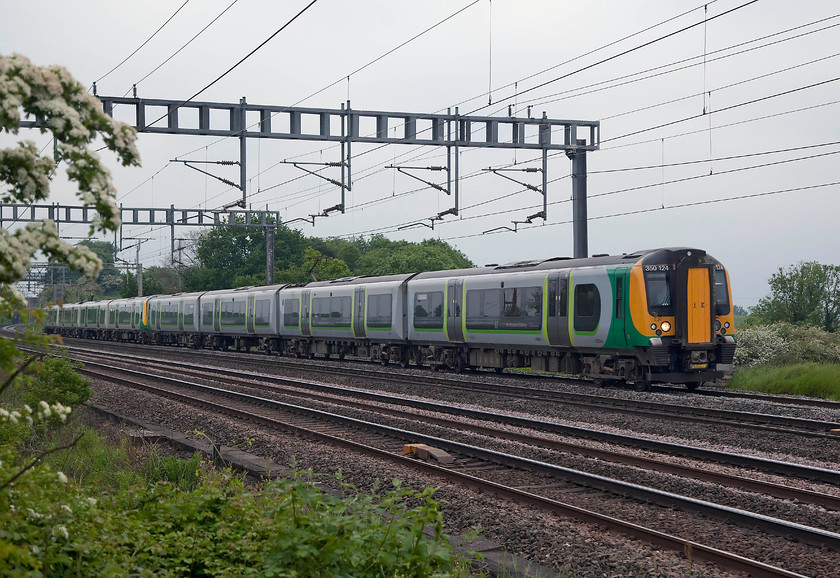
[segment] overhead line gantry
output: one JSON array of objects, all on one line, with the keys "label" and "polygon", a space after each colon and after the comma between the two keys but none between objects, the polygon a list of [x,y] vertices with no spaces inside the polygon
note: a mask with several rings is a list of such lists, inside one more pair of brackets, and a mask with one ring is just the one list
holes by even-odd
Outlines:
[{"label": "overhead line gantry", "polygon": [[[304,220],[314,222],[314,218],[326,216],[332,211],[345,212],[345,194],[352,186],[352,144],[397,144],[446,147],[453,174],[451,190],[455,207],[445,212],[457,216],[459,209],[459,149],[469,148],[539,150],[542,154],[542,171],[543,219],[547,219],[548,151],[564,151],[572,161],[574,252],[575,257],[588,256],[586,221],[586,152],[598,150],[600,142],[600,122],[594,121],[552,119],[543,114],[541,118],[460,115],[457,108],[444,114],[358,110],[352,109],[349,100],[338,109],[248,104],[244,97],[237,103],[202,102],[124,97],[99,96],[106,114],[113,116],[116,106],[134,109],[126,115],[133,120],[134,129],[142,133],[230,137],[240,139],[239,185],[242,195],[239,206],[246,208],[247,163],[246,159],[248,138],[333,142],[341,144],[341,161],[325,165],[340,167],[341,201],[328,210]],[[376,129],[370,134],[361,134],[360,127],[365,121],[374,124]],[[258,115],[259,121],[248,125],[248,116]],[[227,117],[228,122],[218,121],[224,126],[214,126],[218,119]],[[318,131],[304,131],[305,126],[316,126]],[[281,119],[284,130],[277,130]]]}]

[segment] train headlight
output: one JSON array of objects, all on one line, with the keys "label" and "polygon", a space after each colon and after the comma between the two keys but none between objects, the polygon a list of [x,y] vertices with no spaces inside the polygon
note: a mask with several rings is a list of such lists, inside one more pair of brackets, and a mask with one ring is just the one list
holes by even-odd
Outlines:
[{"label": "train headlight", "polygon": [[653,332],[654,331],[658,328],[657,327],[656,323],[652,323],[650,326],[650,328]]},{"label": "train headlight", "polygon": [[667,333],[671,330],[671,326],[670,322],[666,321],[663,321],[661,325],[661,329],[662,331]]},{"label": "train headlight", "polygon": [[728,329],[730,327],[730,323],[728,322],[727,321],[724,325],[724,327]]},{"label": "train headlight", "polygon": [[715,329],[716,331],[720,331],[721,327],[721,322],[718,320],[716,320],[715,325]]}]

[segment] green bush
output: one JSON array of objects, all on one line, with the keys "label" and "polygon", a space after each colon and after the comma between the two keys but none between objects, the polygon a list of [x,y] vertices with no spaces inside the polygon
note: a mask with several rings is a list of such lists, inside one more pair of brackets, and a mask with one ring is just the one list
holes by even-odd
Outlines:
[{"label": "green bush", "polygon": [[827,364],[805,363],[792,365],[766,365],[741,369],[734,373],[730,381],[729,387],[735,389],[826,398],[840,401],[840,364]]},{"label": "green bush", "polygon": [[781,364],[812,363],[840,363],[840,333],[829,333],[818,327],[798,325],[787,323],[778,323],[773,325],[777,332],[789,345],[787,349],[775,363]]},{"label": "green bush", "polygon": [[[342,499],[321,492],[303,478],[270,482],[258,491],[248,490],[238,478],[215,471],[203,477],[197,489],[185,492],[166,482],[117,494],[93,494],[66,481],[66,477],[43,465],[32,469],[7,488],[0,478],[0,575],[34,575],[299,576],[431,576],[445,574],[453,569],[450,546],[442,530],[441,514],[430,489],[414,493],[395,484],[390,492],[365,494],[345,485],[348,496]],[[424,535],[425,528],[433,530],[431,539]]]},{"label": "green bush", "polygon": [[201,454],[197,451],[190,460],[184,460],[171,456],[162,456],[156,451],[152,451],[144,463],[144,471],[146,479],[150,482],[164,481],[172,484],[177,488],[187,491],[194,489],[199,485],[201,469]]},{"label": "green bush", "polygon": [[740,328],[737,335],[737,346],[735,356],[735,367],[750,367],[765,364],[781,365],[807,363],[840,363],[840,334],[827,332],[817,327],[798,325],[787,323],[775,323],[767,325],[757,325]]},{"label": "green bush", "polygon": [[75,371],[82,365],[65,357],[45,357],[36,369],[35,374],[31,380],[23,389],[22,402],[33,406],[38,405],[41,400],[50,403],[60,403],[66,406],[75,407],[87,401],[92,394],[89,381],[84,378]]}]

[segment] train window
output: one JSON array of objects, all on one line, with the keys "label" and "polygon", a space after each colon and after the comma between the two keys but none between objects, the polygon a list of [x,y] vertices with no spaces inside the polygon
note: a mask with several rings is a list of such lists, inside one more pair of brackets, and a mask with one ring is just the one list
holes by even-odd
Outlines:
[{"label": "train window", "polygon": [[616,305],[615,318],[620,319],[624,317],[623,292],[623,277],[617,275],[616,280],[616,297],[615,295]]},{"label": "train window", "polygon": [[184,304],[183,319],[183,324],[185,328],[190,327],[194,325],[195,315],[195,303]]},{"label": "train window", "polygon": [[270,317],[271,299],[260,299],[255,301],[254,308],[255,306],[255,311],[254,322],[255,326],[266,327],[270,326]]},{"label": "train window", "polygon": [[416,293],[414,300],[414,320],[413,324],[416,329],[443,329],[443,291],[430,291],[432,292]]},{"label": "train window", "polygon": [[160,305],[159,322],[161,327],[178,327],[178,303],[168,303]]},{"label": "train window", "polygon": [[336,328],[351,327],[351,319],[352,305],[350,296],[344,297],[324,297],[312,299],[312,326]]},{"label": "train window", "polygon": [[131,311],[129,306],[124,306],[120,308],[118,316],[118,322],[121,327],[130,325],[131,319]]},{"label": "train window", "polygon": [[553,279],[548,281],[548,316],[553,318],[556,314],[557,310],[557,281]]},{"label": "train window", "polygon": [[722,269],[715,268],[714,275],[715,305],[716,311],[716,315],[728,315],[731,309],[730,305],[725,271]]},{"label": "train window", "polygon": [[201,304],[201,324],[203,328],[212,328],[213,324],[213,302],[206,302]]},{"label": "train window", "polygon": [[300,303],[298,298],[283,300],[284,320],[284,327],[293,328],[299,327],[299,307]]},{"label": "train window", "polygon": [[369,295],[367,298],[367,326],[377,328],[392,328],[392,294],[384,294],[382,295]]},{"label": "train window", "polygon": [[469,329],[494,329],[498,328],[498,320],[502,317],[503,297],[503,291],[500,289],[481,289],[477,290],[468,290],[466,296],[466,327]]},{"label": "train window", "polygon": [[467,291],[467,311],[466,328],[476,330],[533,330],[541,328],[542,296],[542,289],[538,287],[518,287],[516,288],[476,290]]},{"label": "train window", "polygon": [[528,287],[526,288],[509,288],[504,290],[504,296],[503,317],[537,317],[541,315],[542,295],[542,290],[538,287]]},{"label": "train window", "polygon": [[559,293],[557,297],[557,308],[556,315],[559,317],[567,317],[568,313],[568,279],[563,277],[560,281]]},{"label": "train window", "polygon": [[245,326],[245,316],[246,302],[244,301],[221,302],[220,315],[220,322],[222,326]]},{"label": "train window", "polygon": [[644,276],[647,299],[648,310],[651,316],[655,316],[674,315],[671,297],[670,282],[671,271],[658,271],[645,271]]},{"label": "train window", "polygon": [[596,330],[599,324],[601,307],[600,294],[597,287],[593,284],[582,284],[575,286],[574,294],[574,330],[577,332],[591,332]]}]

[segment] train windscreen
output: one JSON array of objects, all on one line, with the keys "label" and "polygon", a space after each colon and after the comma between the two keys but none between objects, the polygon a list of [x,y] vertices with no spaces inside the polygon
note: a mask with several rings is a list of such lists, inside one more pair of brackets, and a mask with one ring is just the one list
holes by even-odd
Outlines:
[{"label": "train windscreen", "polygon": [[714,273],[715,299],[716,315],[728,315],[730,312],[730,306],[725,269],[716,267]]},{"label": "train windscreen", "polygon": [[671,296],[670,281],[671,271],[667,270],[646,270],[644,275],[648,309],[651,316],[669,316],[674,314]]}]

